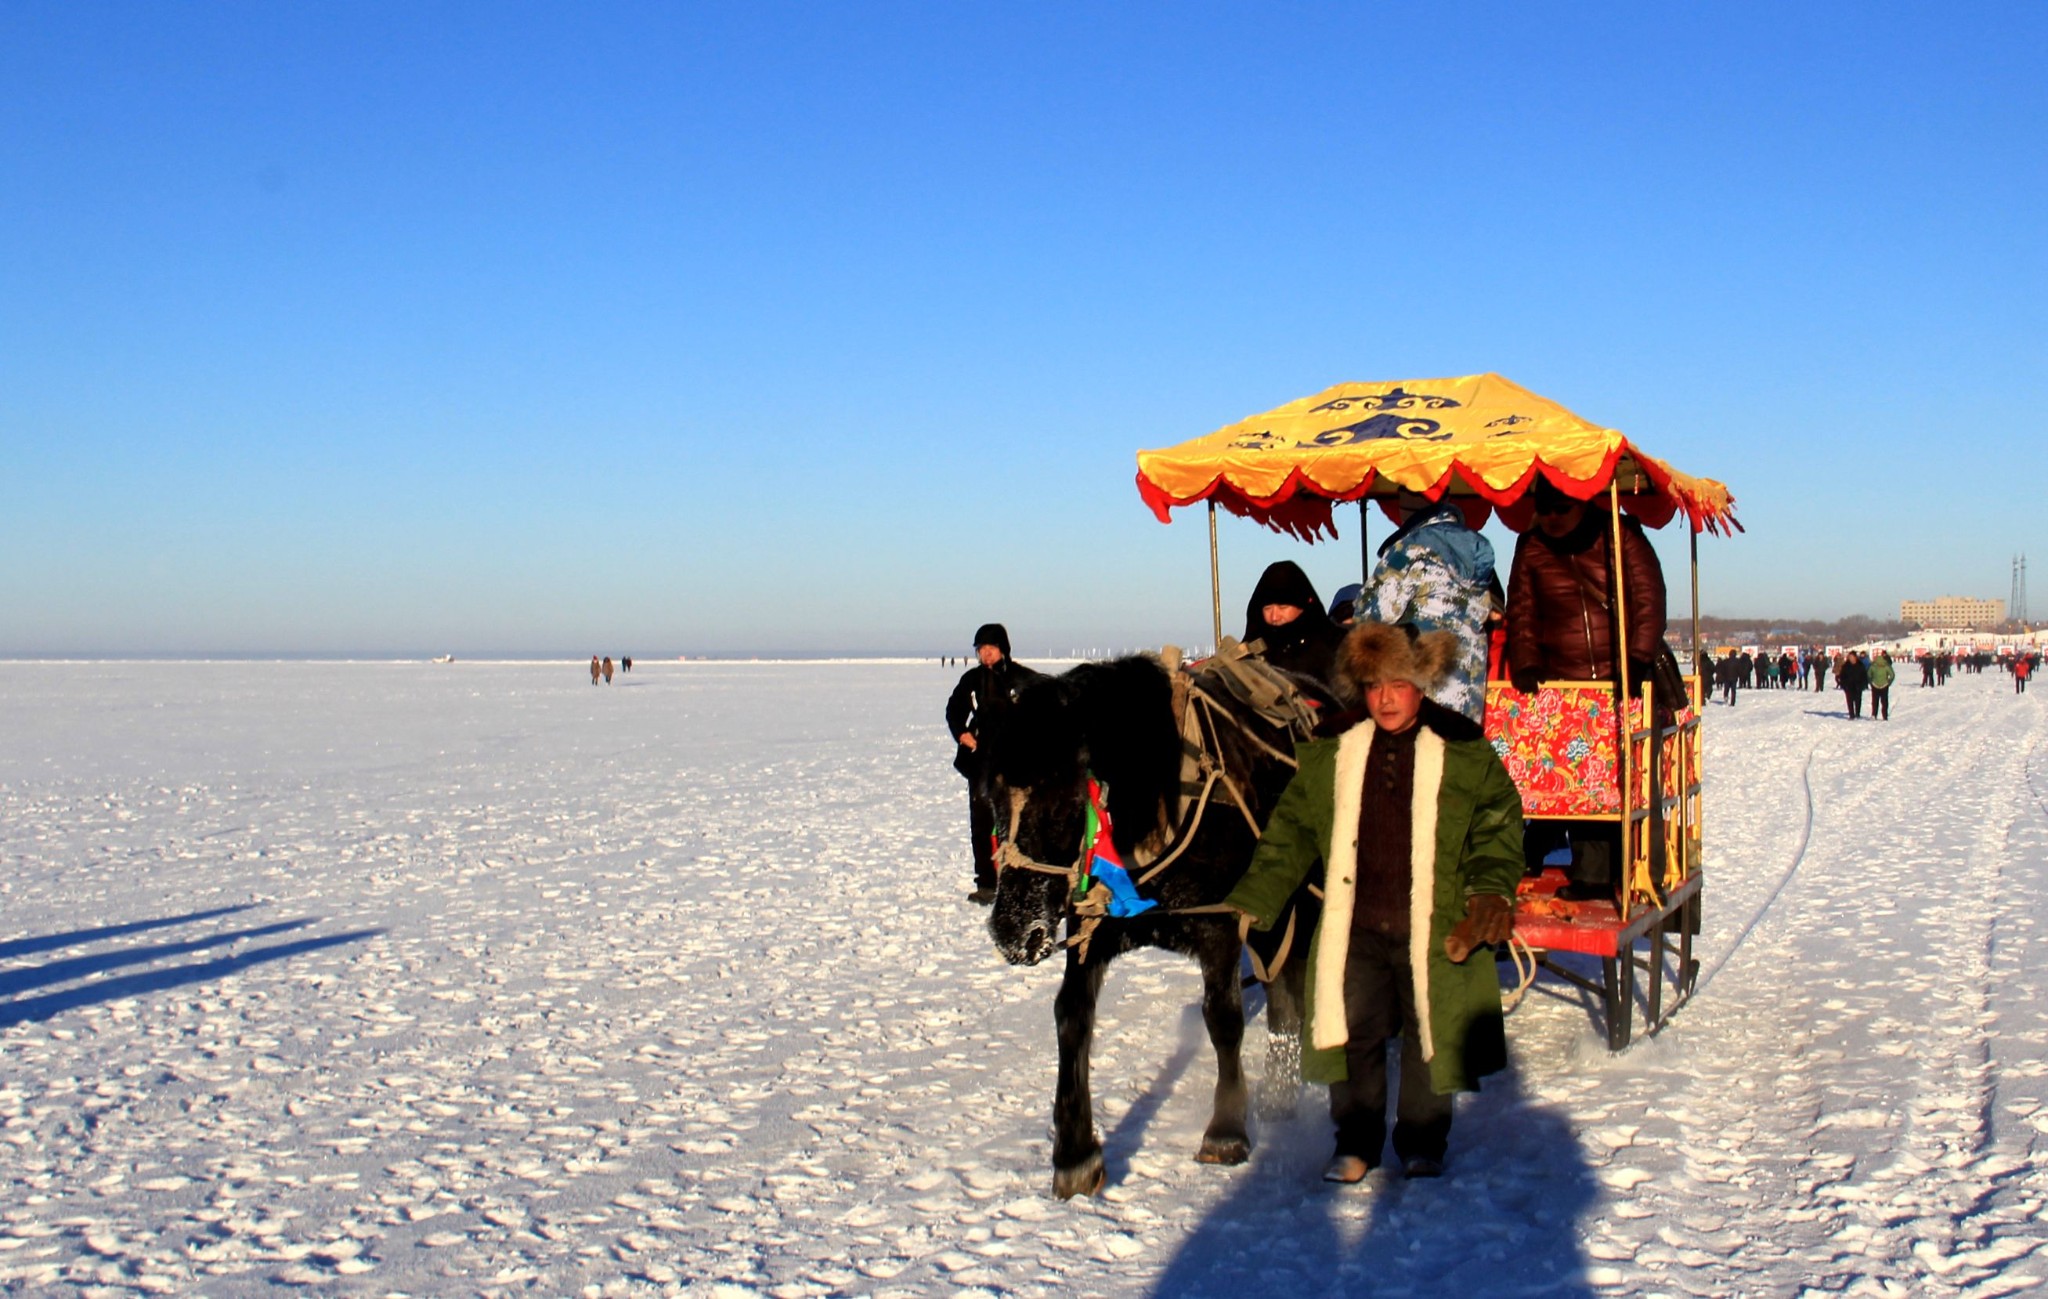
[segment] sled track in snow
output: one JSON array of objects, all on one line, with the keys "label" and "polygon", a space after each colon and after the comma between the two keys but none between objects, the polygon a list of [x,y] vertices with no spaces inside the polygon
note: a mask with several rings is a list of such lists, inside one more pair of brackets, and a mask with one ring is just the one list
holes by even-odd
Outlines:
[{"label": "sled track in snow", "polygon": [[[1715,976],[1740,950],[1749,937],[1771,913],[1782,894],[1796,877],[1806,857],[1811,840],[1815,810],[1811,773],[1822,742],[1816,739],[1803,764],[1801,782],[1805,805],[1803,822],[1798,841],[1790,862],[1779,880],[1727,949],[1701,974],[1693,993],[1694,997],[1705,992]],[[2023,765],[2029,792],[2044,818],[2048,818],[2048,801],[2036,779],[2034,760],[2041,748],[2038,742],[2029,752]]]},{"label": "sled track in snow", "polygon": [[2037,809],[2042,815],[2044,819],[2048,819],[2048,797],[2044,797],[2039,783],[2036,777],[2035,760],[2040,752],[2041,746],[2038,740],[2030,749],[2023,765],[2027,786]]},{"label": "sled track in snow", "polygon": [[1717,974],[1742,947],[1752,933],[1770,913],[1776,903],[1798,872],[1806,856],[1811,837],[1814,817],[1814,800],[1811,779],[1811,770],[1820,746],[1818,739],[1809,751],[1802,770],[1802,788],[1805,804],[1804,819],[1796,849],[1788,866],[1769,894],[1732,942],[1700,977],[1691,995],[1696,997],[1706,992]]}]

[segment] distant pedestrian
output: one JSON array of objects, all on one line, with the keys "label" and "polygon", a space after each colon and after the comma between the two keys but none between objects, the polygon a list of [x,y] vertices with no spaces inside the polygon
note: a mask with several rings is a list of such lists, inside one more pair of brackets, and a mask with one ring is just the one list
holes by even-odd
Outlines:
[{"label": "distant pedestrian", "polygon": [[1857,654],[1846,651],[1837,669],[1837,683],[1845,698],[1848,716],[1852,720],[1861,719],[1863,696],[1869,681],[1868,671]]},{"label": "distant pedestrian", "polygon": [[606,656],[602,659],[601,668],[602,676],[605,684],[609,685],[612,681],[614,673],[614,665],[610,656]]},{"label": "distant pedestrian", "polygon": [[594,686],[599,684],[602,671],[599,656],[593,655],[590,662],[590,682]]},{"label": "distant pedestrian", "polygon": [[1870,693],[1871,715],[1874,720],[1889,720],[1889,688],[1896,679],[1896,672],[1888,653],[1881,651],[1869,665],[1868,676]]},{"label": "distant pedestrian", "polygon": [[629,673],[632,669],[633,661],[630,656],[624,656],[621,660],[621,670]]},{"label": "distant pedestrian", "polygon": [[2016,657],[2013,667],[2013,673],[2015,685],[2015,692],[2023,694],[2032,671],[2032,661],[2030,656],[2023,654]]}]

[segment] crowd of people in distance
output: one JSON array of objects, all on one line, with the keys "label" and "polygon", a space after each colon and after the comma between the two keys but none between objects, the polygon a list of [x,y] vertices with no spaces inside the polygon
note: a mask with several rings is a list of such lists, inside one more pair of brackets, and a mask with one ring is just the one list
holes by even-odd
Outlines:
[{"label": "crowd of people in distance", "polygon": [[[1742,689],[1807,689],[1817,692],[1833,689],[1843,693],[1848,719],[1862,719],[1867,704],[1871,720],[1890,720],[1890,691],[1900,675],[1889,651],[1843,649],[1832,653],[1817,646],[1784,648],[1753,653],[1745,649],[1715,659],[1710,653],[1702,653],[1698,666],[1703,695],[1733,706]],[[1921,689],[1947,685],[1953,672],[1981,673],[1994,667],[2012,674],[2016,693],[2024,693],[2026,682],[2039,667],[2040,651],[2022,650],[2000,655],[1981,650],[1961,651],[1945,648],[1917,655]]]}]

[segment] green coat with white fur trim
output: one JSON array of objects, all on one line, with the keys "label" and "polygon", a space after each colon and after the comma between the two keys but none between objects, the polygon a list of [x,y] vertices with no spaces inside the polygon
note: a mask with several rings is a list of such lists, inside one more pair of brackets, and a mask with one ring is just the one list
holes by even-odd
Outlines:
[{"label": "green coat with white fur trim", "polygon": [[[1425,1040],[1422,1045],[1437,1093],[1475,1089],[1479,1078],[1506,1064],[1500,988],[1493,958],[1484,948],[1457,965],[1444,952],[1444,939],[1465,915],[1468,898],[1484,892],[1513,899],[1523,867],[1521,799],[1493,748],[1470,720],[1425,700],[1416,745],[1410,956]],[[1368,720],[1336,739],[1297,747],[1299,770],[1281,797],[1246,874],[1226,900],[1265,930],[1283,913],[1288,897],[1321,865],[1324,908],[1309,950],[1302,1076],[1322,1084],[1345,1078],[1343,968],[1349,945],[1361,793],[1374,727]]]}]

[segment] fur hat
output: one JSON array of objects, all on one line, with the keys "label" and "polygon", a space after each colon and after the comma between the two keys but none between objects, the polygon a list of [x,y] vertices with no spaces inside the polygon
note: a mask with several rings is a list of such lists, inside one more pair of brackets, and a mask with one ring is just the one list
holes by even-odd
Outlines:
[{"label": "fur hat", "polygon": [[1348,685],[1361,694],[1370,685],[1395,680],[1408,680],[1427,693],[1448,679],[1456,663],[1458,648],[1456,637],[1448,631],[1422,633],[1412,624],[1393,625],[1362,621],[1349,632],[1338,653],[1338,672]]}]

